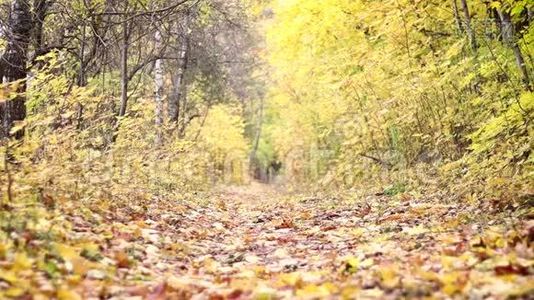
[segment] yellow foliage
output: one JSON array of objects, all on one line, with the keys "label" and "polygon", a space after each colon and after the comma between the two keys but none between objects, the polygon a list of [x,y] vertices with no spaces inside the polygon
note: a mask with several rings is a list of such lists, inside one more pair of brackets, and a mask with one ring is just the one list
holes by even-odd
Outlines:
[{"label": "yellow foliage", "polygon": [[[458,177],[450,175],[466,166],[470,169],[470,182],[474,184],[478,175],[488,176],[494,169],[507,176],[517,169],[524,175],[513,175],[516,186],[525,186],[528,167],[531,163],[526,156],[531,148],[529,121],[533,113],[531,92],[524,92],[518,97],[518,81],[500,83],[504,71],[509,76],[519,75],[510,51],[499,41],[486,39],[475,57],[465,50],[470,45],[454,31],[455,21],[448,12],[452,10],[448,1],[366,1],[330,0],[326,1],[292,0],[288,1],[273,1],[268,7],[274,11],[273,19],[267,21],[266,51],[272,79],[267,102],[269,119],[264,136],[265,141],[286,164],[296,166],[297,171],[286,170],[288,177],[296,183],[321,181],[324,186],[354,187],[368,182],[390,184],[408,176],[417,189],[416,166],[427,163],[431,172],[439,172],[433,167],[448,164],[449,171],[443,171],[443,181],[450,182]],[[486,8],[481,4],[470,4],[474,18],[485,18]],[[498,188],[483,191],[501,197]],[[495,60],[496,53],[506,59],[505,64]],[[529,29],[524,38],[530,42],[533,30]],[[525,7],[519,5],[515,8],[519,11]],[[516,187],[514,194],[522,189]]]}]

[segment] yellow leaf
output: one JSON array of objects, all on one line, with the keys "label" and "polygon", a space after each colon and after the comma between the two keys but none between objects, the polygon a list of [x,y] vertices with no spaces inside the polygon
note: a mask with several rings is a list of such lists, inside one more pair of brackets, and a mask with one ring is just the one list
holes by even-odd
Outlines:
[{"label": "yellow leaf", "polygon": [[447,273],[440,276],[440,280],[443,286],[442,287],[442,291],[448,295],[452,296],[453,295],[462,292],[463,289],[467,280],[467,279],[464,274],[463,274],[459,272],[449,272],[451,273]]},{"label": "yellow leaf", "polygon": [[211,258],[206,258],[203,262],[205,270],[210,273],[211,273],[215,274],[218,273],[221,267],[220,263],[215,260]]},{"label": "yellow leaf", "polygon": [[237,275],[236,273],[236,277],[243,278],[252,279],[256,278],[256,272],[253,270],[249,269],[241,271]]},{"label": "yellow leaf", "polygon": [[26,253],[21,252],[16,254],[14,260],[12,268],[12,270],[16,272],[24,270],[30,269],[32,265],[32,262],[28,257]]},{"label": "yellow leaf", "polygon": [[84,258],[78,257],[79,258],[74,258],[71,262],[72,266],[72,270],[74,274],[81,275],[85,275],[90,269],[94,268],[96,264],[92,263]]},{"label": "yellow leaf", "polygon": [[439,276],[436,273],[432,272],[425,271],[421,269],[420,269],[416,272],[418,276],[419,277],[424,280],[431,281],[437,281],[439,280]]},{"label": "yellow leaf", "polygon": [[454,272],[455,273],[449,273],[441,276],[439,280],[443,283],[442,291],[448,295],[453,295],[456,293],[461,291],[461,289],[457,283],[458,279],[458,275]]},{"label": "yellow leaf", "polygon": [[15,283],[18,279],[17,275],[12,271],[8,271],[2,270],[0,273],[0,279],[7,282],[11,284]]},{"label": "yellow leaf", "polygon": [[8,249],[8,245],[3,243],[0,243],[0,260],[4,260],[6,257]]},{"label": "yellow leaf", "polygon": [[355,299],[355,295],[357,295],[360,291],[361,290],[357,287],[355,286],[351,286],[349,287],[343,288],[342,292],[341,290],[341,295],[342,299]]},{"label": "yellow leaf", "polygon": [[79,257],[79,251],[75,248],[71,246],[57,243],[54,248],[58,253],[64,260],[72,261],[74,259]]},{"label": "yellow leaf", "polygon": [[14,298],[22,296],[25,292],[25,290],[21,288],[17,287],[13,287],[11,288],[10,288],[5,291],[5,295],[9,297]]},{"label": "yellow leaf", "polygon": [[352,230],[351,229],[350,233],[355,236],[354,237],[358,238],[363,236],[365,234],[365,230],[362,228],[356,228]]},{"label": "yellow leaf", "polygon": [[301,284],[301,277],[299,273],[298,272],[295,272],[291,273],[281,274],[279,277],[279,281],[282,286],[295,286],[299,285],[300,282]]},{"label": "yellow leaf", "polygon": [[79,294],[74,291],[66,289],[67,288],[62,288],[57,291],[57,299],[60,300],[81,300],[82,298]]},{"label": "yellow leaf", "polygon": [[277,299],[276,290],[273,289],[266,286],[261,285],[257,287],[256,288],[253,293],[253,299],[256,300],[272,300]]},{"label": "yellow leaf", "polygon": [[382,267],[379,272],[380,272],[380,276],[382,281],[382,285],[387,288],[392,289],[396,287],[397,287],[400,282],[400,279],[396,270],[394,267],[390,266],[391,267]]},{"label": "yellow leaf", "polygon": [[50,297],[43,294],[36,294],[32,296],[33,298],[33,300],[48,300]]},{"label": "yellow leaf", "polygon": [[314,298],[312,299],[321,298],[325,298],[337,292],[337,288],[331,283],[324,283],[326,284],[318,285],[307,285],[301,289],[297,290],[296,294],[298,297],[307,298]]},{"label": "yellow leaf", "polygon": [[502,6],[501,2],[497,1],[492,1],[490,5],[491,8],[501,9],[499,8]]},{"label": "yellow leaf", "polygon": [[22,130],[23,130],[26,125],[26,123],[22,121],[16,121],[13,126],[10,130],[10,134],[13,135]]},{"label": "yellow leaf", "polygon": [[80,275],[74,274],[66,277],[67,281],[67,282],[72,285],[76,285],[80,283],[82,279],[82,277]]},{"label": "yellow leaf", "polygon": [[81,248],[92,252],[99,252],[99,245],[96,244],[91,242],[92,243],[85,243],[80,245]]},{"label": "yellow leaf", "polygon": [[349,257],[345,259],[346,266],[345,264],[345,270],[351,273],[356,272],[358,269],[360,265],[360,259],[356,257]]}]

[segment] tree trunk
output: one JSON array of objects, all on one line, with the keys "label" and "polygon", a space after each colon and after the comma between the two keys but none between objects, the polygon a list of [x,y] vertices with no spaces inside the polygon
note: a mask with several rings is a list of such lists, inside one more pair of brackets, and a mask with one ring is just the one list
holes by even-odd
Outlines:
[{"label": "tree trunk", "polygon": [[33,23],[34,27],[33,31],[34,41],[33,46],[34,44],[34,49],[38,54],[44,47],[44,38],[43,33],[44,23],[49,4],[49,0],[34,0],[34,11],[33,15],[34,15]]},{"label": "tree trunk", "polygon": [[190,120],[192,120],[193,119],[188,116],[187,105],[187,86],[183,83],[182,86],[180,97],[182,109],[181,117],[177,124],[179,125],[178,136],[180,138],[184,138],[185,136],[185,132]]},{"label": "tree trunk", "polygon": [[[185,84],[184,83],[184,78],[187,67],[188,61],[188,55],[190,39],[189,27],[190,23],[190,15],[186,13],[183,28],[178,28],[179,32],[179,38],[180,48],[178,58],[178,68],[173,80],[173,90],[172,95],[169,100],[169,121],[177,123],[180,117],[181,109],[182,107],[180,103],[185,94],[184,91]],[[186,107],[183,107],[184,112]]]},{"label": "tree trunk", "polygon": [[530,91],[532,88],[530,82],[529,73],[524,57],[515,37],[514,33],[513,24],[511,20],[510,14],[501,10],[497,10],[501,21],[501,29],[503,41],[512,49],[515,57],[516,63],[519,69],[521,74],[521,78],[525,89]]},{"label": "tree trunk", "polygon": [[80,65],[78,76],[77,84],[81,87],[86,85],[86,63],[85,59],[86,39],[86,29],[87,27],[85,23],[83,23],[82,26],[81,38],[79,55]]},{"label": "tree trunk", "polygon": [[[163,122],[163,88],[164,84],[163,63],[163,59],[157,59],[155,62],[154,72],[155,72],[154,78],[155,84],[155,115],[156,137],[155,142],[157,146],[161,146],[163,142],[162,130]],[[162,41],[161,33],[158,29],[155,34],[155,46],[158,51],[161,47]]]},{"label": "tree trunk", "polygon": [[30,6],[27,0],[13,0],[8,21],[7,45],[5,51],[0,59],[0,77],[3,83],[11,83],[21,81],[16,87],[17,97],[1,104],[0,109],[0,114],[2,126],[2,130],[0,133],[0,137],[8,137],[11,127],[15,121],[23,121],[26,115],[25,98],[23,94],[26,89],[26,84],[24,81],[27,75],[27,56],[32,28],[32,16]]},{"label": "tree trunk", "polygon": [[472,29],[471,17],[469,12],[469,8],[467,2],[467,0],[461,0],[462,8],[464,14],[466,31],[473,51],[476,55],[478,46],[477,44],[476,37],[473,27]]},{"label": "tree trunk", "polygon": [[120,66],[121,72],[121,104],[119,112],[120,117],[124,116],[126,113],[128,98],[128,85],[129,81],[128,76],[129,76],[128,71],[128,56],[129,38],[129,34],[128,32],[129,28],[128,15],[125,15],[123,22],[122,34],[123,41],[122,39],[121,52]]},{"label": "tree trunk", "polygon": [[462,23],[458,7],[457,0],[452,0],[452,3],[454,15],[456,23],[457,26],[460,33],[462,33],[464,32]]},{"label": "tree trunk", "polygon": [[491,14],[490,14],[495,23],[495,25],[497,29],[497,39],[502,41],[503,36],[502,29],[503,28],[499,13],[498,14],[498,10],[494,8],[491,9]]},{"label": "tree trunk", "polygon": [[250,169],[253,170],[257,167],[258,162],[257,153],[259,149],[259,144],[261,139],[263,126],[264,110],[264,100],[261,96],[260,99],[260,104],[258,116],[258,120],[256,128],[256,132],[254,140],[253,148],[250,154],[250,158],[249,165]]}]

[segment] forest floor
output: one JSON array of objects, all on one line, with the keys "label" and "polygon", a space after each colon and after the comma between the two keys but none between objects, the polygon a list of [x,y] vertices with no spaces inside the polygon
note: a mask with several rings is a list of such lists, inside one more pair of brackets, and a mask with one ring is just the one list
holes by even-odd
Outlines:
[{"label": "forest floor", "polygon": [[222,188],[213,193],[201,204],[154,201],[141,209],[134,207],[116,210],[106,216],[65,206],[56,215],[64,225],[52,225],[52,219],[43,220],[21,232],[12,232],[9,242],[0,244],[0,298],[37,299],[108,299],[268,299],[291,298],[313,299],[332,298],[357,299],[436,298],[505,299],[531,298],[534,293],[534,220],[490,211],[491,207],[476,207],[458,203],[444,204],[432,197],[425,198],[372,196],[355,201],[337,198],[307,197],[283,193],[270,186],[254,184],[248,187],[232,187]]}]

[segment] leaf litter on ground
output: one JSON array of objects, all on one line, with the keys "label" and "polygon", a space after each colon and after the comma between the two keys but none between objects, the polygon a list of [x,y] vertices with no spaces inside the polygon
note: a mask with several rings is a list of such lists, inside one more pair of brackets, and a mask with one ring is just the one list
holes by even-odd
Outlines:
[{"label": "leaf litter on ground", "polygon": [[[144,213],[132,215],[129,209],[117,210],[107,215],[79,209],[72,204],[50,213],[37,208],[39,217],[18,228],[11,228],[10,234],[2,233],[0,248],[0,298],[25,299],[195,299],[382,299],[415,298],[527,299],[534,294],[534,222],[532,215],[513,221],[503,215],[490,215],[484,208],[440,203],[433,197],[423,198],[375,196],[356,201],[324,200],[296,196],[288,197],[267,186],[255,185],[250,187],[226,188],[212,194],[204,205],[187,202],[158,200],[148,204]],[[2,221],[3,229],[9,223]]]}]

